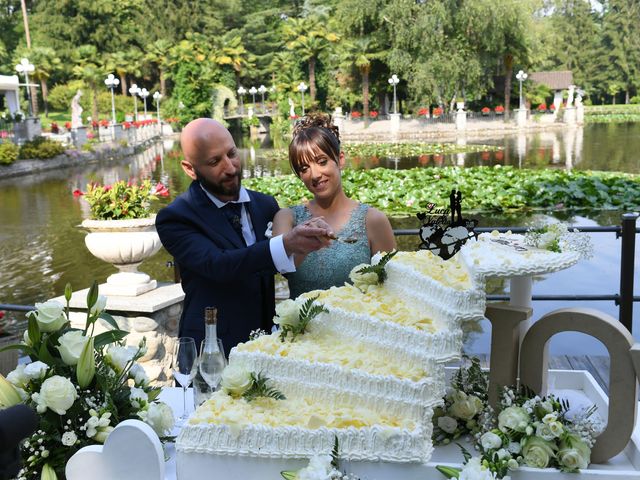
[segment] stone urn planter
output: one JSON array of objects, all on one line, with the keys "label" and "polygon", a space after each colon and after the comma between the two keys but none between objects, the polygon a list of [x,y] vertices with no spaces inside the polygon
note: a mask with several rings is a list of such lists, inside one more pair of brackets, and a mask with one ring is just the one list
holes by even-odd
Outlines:
[{"label": "stone urn planter", "polygon": [[[0,374],[6,376],[10,372],[16,368],[18,361],[19,350],[12,349],[0,353]],[[10,335],[0,336],[0,349],[10,345],[21,343],[22,339],[21,335],[16,334]]]},{"label": "stone urn planter", "polygon": [[141,219],[111,220],[84,220],[80,226],[89,231],[85,239],[85,243],[89,251],[96,257],[115,266],[120,271],[109,276],[106,283],[100,286],[100,294],[107,295],[136,296],[156,288],[157,282],[137,269],[141,262],[158,252],[161,247],[161,243],[155,228],[155,215],[150,217]]}]

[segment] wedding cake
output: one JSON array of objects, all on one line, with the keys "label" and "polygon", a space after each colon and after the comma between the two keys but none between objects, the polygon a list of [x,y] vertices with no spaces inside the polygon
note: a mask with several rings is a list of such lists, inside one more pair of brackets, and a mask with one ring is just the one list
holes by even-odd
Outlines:
[{"label": "wedding cake", "polygon": [[[271,385],[286,396],[285,400],[262,398],[250,401],[219,391],[196,411],[177,439],[179,470],[186,476],[206,464],[217,461],[229,462],[232,456],[243,458],[245,467],[257,459],[281,459],[283,469],[291,465],[283,462],[330,452],[337,437],[341,458],[352,461],[424,463],[431,457],[432,407],[440,402],[444,392],[444,368],[442,362],[459,356],[462,342],[461,321],[478,318],[484,310],[484,295],[475,285],[473,276],[463,262],[444,262],[428,251],[399,253],[380,268],[388,278],[382,284],[377,273],[351,274],[354,284],[310,292],[297,299],[283,302],[277,309],[280,331],[260,336],[232,349],[229,366],[268,377]],[[293,336],[282,335],[294,324],[288,317],[298,318],[305,302],[323,307],[308,323],[303,334]],[[250,478],[246,470],[240,476]]]}]

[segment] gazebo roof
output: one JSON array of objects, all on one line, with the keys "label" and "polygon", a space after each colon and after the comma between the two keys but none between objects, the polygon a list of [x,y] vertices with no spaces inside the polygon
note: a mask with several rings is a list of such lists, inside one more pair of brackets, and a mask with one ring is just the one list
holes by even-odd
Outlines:
[{"label": "gazebo roof", "polygon": [[536,83],[543,84],[554,90],[561,90],[566,89],[573,84],[573,76],[572,71],[549,71],[545,72],[534,72],[530,73],[529,78]]},{"label": "gazebo roof", "polygon": [[18,91],[19,87],[19,80],[17,75],[8,76],[4,76],[0,75],[0,90],[6,91],[7,90],[14,91]]}]

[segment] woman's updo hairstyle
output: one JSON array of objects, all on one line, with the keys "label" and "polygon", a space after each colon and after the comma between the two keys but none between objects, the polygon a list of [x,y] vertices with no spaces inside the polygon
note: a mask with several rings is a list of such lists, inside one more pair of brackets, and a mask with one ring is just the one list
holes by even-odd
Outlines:
[{"label": "woman's updo hairstyle", "polygon": [[293,137],[289,147],[289,158],[290,164],[294,172],[299,176],[300,167],[313,161],[319,150],[335,161],[338,165],[340,154],[340,148],[339,131],[338,127],[333,124],[330,116],[322,113],[313,113],[304,117],[295,124],[293,131]]}]

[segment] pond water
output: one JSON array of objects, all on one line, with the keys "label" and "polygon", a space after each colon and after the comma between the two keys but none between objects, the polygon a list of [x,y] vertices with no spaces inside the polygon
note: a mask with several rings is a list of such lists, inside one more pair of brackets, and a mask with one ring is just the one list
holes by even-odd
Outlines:
[{"label": "pond water", "polygon": [[[110,183],[120,179],[152,178],[169,185],[171,197],[160,202],[165,204],[188,187],[189,181],[179,167],[180,154],[175,140],[164,140],[141,154],[102,164],[83,166],[12,179],[0,179],[0,303],[30,305],[62,294],[67,281],[76,289],[85,288],[95,279],[102,283],[116,269],[94,258],[84,246],[84,232],[77,227],[88,214],[86,204],[72,196],[73,189],[84,189],[89,181]],[[573,130],[509,136],[496,140],[469,143],[489,143],[502,146],[503,151],[468,154],[434,155],[418,158],[372,158],[350,159],[354,168],[384,167],[398,169],[420,166],[501,164],[537,168],[567,168],[640,172],[640,124],[587,125]],[[591,234],[596,253],[595,257],[564,271],[534,279],[534,294],[615,294],[619,289],[620,242],[613,233]],[[272,146],[268,138],[261,142],[238,139],[245,166],[245,178],[289,172],[288,162],[269,160],[262,154]],[[555,354],[604,354],[601,344],[580,334],[569,333],[554,337],[550,351]],[[550,214],[561,221],[576,225],[619,225],[621,212],[593,212],[574,215],[568,212]],[[617,307],[611,302],[546,302],[534,302],[534,319],[556,308],[578,306],[596,308],[617,317]],[[141,269],[160,281],[173,281],[173,270],[165,265],[172,258],[162,249],[157,255],[143,264]],[[490,329],[486,321],[472,327],[465,349],[474,353],[488,353]],[[512,226],[529,225],[538,218],[524,215],[515,217],[477,216],[481,226]],[[419,228],[416,218],[393,219],[393,228]],[[415,249],[419,241],[417,237],[400,237],[399,244],[402,249]],[[507,293],[507,283],[495,283],[492,293]],[[23,323],[24,314],[8,311],[9,316]],[[637,312],[634,316],[634,330],[638,332],[640,328]],[[640,279],[636,272],[636,285]]]}]

